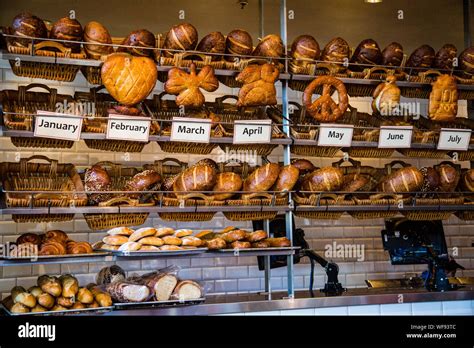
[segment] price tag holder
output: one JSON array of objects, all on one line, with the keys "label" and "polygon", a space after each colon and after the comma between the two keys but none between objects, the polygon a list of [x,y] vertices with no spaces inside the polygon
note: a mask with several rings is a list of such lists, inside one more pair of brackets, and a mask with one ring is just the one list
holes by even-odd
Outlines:
[{"label": "price tag holder", "polygon": [[378,148],[411,148],[411,143],[413,131],[413,126],[381,126],[380,129]]},{"label": "price tag holder", "polygon": [[109,114],[109,117],[107,125],[106,139],[115,140],[122,140],[142,142],[148,142],[151,125],[151,119],[148,117],[143,117],[122,115],[114,114]]},{"label": "price tag holder", "polygon": [[325,124],[324,124],[321,124],[319,129],[318,146],[328,146],[347,147],[351,147],[352,141],[354,126],[352,125]]},{"label": "price tag holder", "polygon": [[171,134],[170,141],[185,142],[208,143],[210,142],[211,128],[211,120],[191,118],[174,117],[171,130]]},{"label": "price tag holder", "polygon": [[79,141],[81,135],[83,119],[81,116],[63,113],[58,113],[38,110],[35,121],[34,136],[37,137],[58,139],[75,141]]},{"label": "price tag holder", "polygon": [[272,124],[272,120],[252,120],[248,121],[242,120],[238,120],[234,122],[233,144],[245,144],[258,143],[262,144],[271,142]]},{"label": "price tag holder", "polygon": [[459,129],[441,128],[439,140],[438,142],[437,149],[442,150],[464,151],[468,150],[469,144],[470,144],[471,134],[472,131],[468,129]]}]

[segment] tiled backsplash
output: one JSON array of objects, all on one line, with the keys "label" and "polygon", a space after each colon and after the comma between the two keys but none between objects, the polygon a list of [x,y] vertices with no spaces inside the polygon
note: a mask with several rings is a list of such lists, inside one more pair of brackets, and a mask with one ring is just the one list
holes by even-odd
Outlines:
[{"label": "tiled backsplash", "polygon": [[[337,220],[309,220],[296,218],[296,226],[304,229],[309,243],[316,251],[323,252],[325,245],[335,242],[339,244],[363,244],[365,248],[365,261],[345,260],[337,260],[340,267],[340,280],[344,287],[364,287],[366,279],[403,277],[424,270],[425,266],[392,266],[389,261],[388,254],[383,250],[380,232],[384,224],[383,219],[369,220],[358,220],[345,215]],[[258,270],[255,257],[221,257],[217,258],[190,258],[149,260],[121,262],[117,263],[130,273],[144,272],[174,264],[181,266],[181,276],[202,281],[209,292],[216,293],[257,291],[263,289],[263,273]],[[75,144],[71,149],[46,151],[42,149],[19,149],[12,145],[9,138],[0,138],[0,161],[17,161],[20,157],[26,157],[36,154],[42,154],[57,159],[61,162],[73,163],[82,168],[104,160],[123,162],[127,159],[134,162],[150,163],[165,157],[175,157],[183,161],[190,162],[197,160],[200,156],[167,154],[162,152],[156,143],[147,144],[141,153],[131,154],[128,159],[123,153],[104,152],[88,148],[82,141]],[[0,293],[6,294],[15,285],[29,286],[35,283],[37,275],[45,273],[55,274],[68,272],[77,275],[82,284],[94,281],[96,273],[108,263],[92,263],[88,264],[73,264],[5,267],[0,268]],[[49,229],[61,229],[67,232],[73,239],[94,242],[100,240],[105,232],[91,232],[84,219],[78,215],[74,221],[60,223],[42,224],[27,223],[17,224],[12,221],[10,216],[0,216],[0,242],[14,241],[19,234],[26,232],[42,232]],[[443,223],[448,246],[458,248],[459,255],[455,259],[467,269],[459,273],[466,276],[474,276],[474,222],[466,222],[453,217]],[[23,78],[19,78],[12,74],[7,62],[0,61],[0,81],[2,89],[17,89],[18,85],[25,85],[32,82],[43,83],[58,89],[58,93],[73,95],[75,91],[87,91],[90,87],[80,72],[74,82],[68,83]],[[187,227],[195,229],[217,229],[230,225],[246,228],[252,227],[250,222],[239,223],[228,221],[219,213],[212,221],[191,223],[170,223],[160,220],[156,214],[151,214],[145,225],[167,225],[173,227]],[[297,289],[307,288],[309,284],[309,265],[305,259],[301,264],[295,265],[294,280]],[[272,289],[282,289],[286,288],[286,268],[272,270]],[[356,98],[351,100],[351,105],[364,112],[370,112],[370,98]],[[215,97],[227,94],[235,94],[239,91],[221,85],[218,91],[206,96],[211,100]],[[311,158],[316,166],[330,165],[343,155],[339,154],[336,158]],[[401,158],[418,166],[433,165],[437,161],[426,159],[409,160],[405,157]],[[321,287],[324,282],[324,273],[322,268],[316,268],[315,287]],[[381,166],[389,160],[383,159],[361,159],[364,165]],[[274,151],[269,158],[272,161],[283,161],[281,148]],[[301,101],[301,92],[290,91],[290,100]],[[460,114],[466,116],[466,103],[461,101]],[[157,83],[156,94],[162,91],[162,83]],[[427,108],[426,100],[422,102],[422,112]],[[214,149],[213,156],[218,153]],[[277,87],[279,97],[281,92]]]}]

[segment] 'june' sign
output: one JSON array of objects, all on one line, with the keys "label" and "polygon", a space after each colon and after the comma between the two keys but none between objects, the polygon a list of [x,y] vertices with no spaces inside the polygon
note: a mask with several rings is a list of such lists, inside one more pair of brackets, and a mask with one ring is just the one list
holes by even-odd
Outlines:
[{"label": "'june' sign", "polygon": [[411,148],[411,143],[413,128],[413,126],[381,126],[380,130],[378,148]]},{"label": "'june' sign", "polygon": [[209,143],[210,139],[211,131],[211,120],[207,119],[186,118],[178,117],[174,117],[173,120],[170,140],[180,142],[184,141],[185,142]]},{"label": "'june' sign", "polygon": [[234,130],[233,143],[236,144],[263,143],[271,143],[272,124],[272,120],[240,120],[234,122]]},{"label": "'june' sign", "polygon": [[83,117],[75,115],[38,110],[35,122],[34,136],[38,137],[78,141],[80,140]]},{"label": "'june' sign", "polygon": [[441,128],[440,135],[437,148],[441,150],[466,151],[469,147],[471,136],[471,130],[467,129],[459,129]]},{"label": "'june' sign", "polygon": [[109,120],[108,118],[106,137],[107,139],[116,140],[124,140],[142,142],[148,142],[151,124],[151,119],[147,117],[142,117],[130,116],[114,114],[109,114]]},{"label": "'june' sign", "polygon": [[329,146],[346,147],[350,147],[352,142],[353,133],[354,125],[324,124],[321,124],[319,129],[318,146]]}]

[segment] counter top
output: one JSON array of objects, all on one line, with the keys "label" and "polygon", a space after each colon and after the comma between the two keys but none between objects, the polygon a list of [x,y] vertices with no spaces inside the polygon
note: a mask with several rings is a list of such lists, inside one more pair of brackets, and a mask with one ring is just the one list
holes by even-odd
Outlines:
[{"label": "counter top", "polygon": [[350,289],[340,296],[328,297],[316,290],[315,297],[311,298],[308,291],[296,291],[294,299],[285,298],[286,293],[280,292],[272,293],[272,300],[267,300],[266,294],[213,295],[207,297],[206,302],[200,305],[159,308],[116,310],[105,315],[142,315],[146,316],[157,315],[210,315],[249,312],[273,311],[297,309],[331,307],[382,304],[411,303],[416,302],[447,301],[474,300],[474,287],[470,286],[458,290],[446,292],[429,292],[423,289],[391,289],[385,290],[360,288]]}]

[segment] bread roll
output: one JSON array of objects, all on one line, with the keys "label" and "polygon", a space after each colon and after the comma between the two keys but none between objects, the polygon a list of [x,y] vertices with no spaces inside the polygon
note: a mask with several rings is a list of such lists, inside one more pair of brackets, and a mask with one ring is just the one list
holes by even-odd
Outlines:
[{"label": "bread roll", "polygon": [[129,239],[127,236],[119,235],[114,235],[112,236],[107,236],[102,239],[102,241],[106,244],[115,246],[119,246],[129,241]]},{"label": "bread roll", "polygon": [[172,245],[179,246],[182,244],[182,240],[180,238],[173,236],[163,236],[162,238],[163,242],[167,245]]},{"label": "bread roll", "polygon": [[56,299],[57,306],[58,305],[59,305],[63,307],[69,308],[73,306],[75,302],[75,298],[73,297],[65,297],[61,296]]},{"label": "bread roll", "polygon": [[221,60],[222,56],[218,55],[214,55],[214,53],[225,53],[226,44],[226,40],[223,34],[219,32],[215,31],[210,33],[202,38],[197,46],[196,50],[200,52],[213,53],[211,57],[211,61],[216,61]]},{"label": "bread roll", "polygon": [[258,168],[251,173],[244,182],[243,187],[243,191],[250,192],[257,192],[266,191],[270,189],[274,184],[277,179],[280,172],[280,168],[278,164],[274,163],[269,163]]},{"label": "bread roll", "polygon": [[200,299],[202,296],[202,290],[199,284],[193,281],[189,280],[185,280],[179,282],[176,286],[170,299],[174,299],[182,301]]},{"label": "bread roll", "polygon": [[[53,39],[65,40],[76,41],[82,41],[83,31],[81,24],[75,19],[71,19],[70,17],[63,17],[53,24],[50,33],[50,38]],[[74,43],[62,42],[63,45],[72,49],[73,52],[79,52],[81,47],[79,43]]]},{"label": "bread roll", "polygon": [[417,74],[423,70],[429,69],[433,66],[435,55],[435,51],[431,46],[427,45],[422,45],[415,50],[410,56],[407,61],[406,66],[409,67],[420,68],[424,69],[413,70],[413,74]]},{"label": "bread roll", "polygon": [[11,312],[14,313],[26,313],[30,312],[30,309],[22,304],[20,303],[15,303],[10,309]]},{"label": "bread roll", "polygon": [[107,234],[112,236],[117,235],[129,236],[133,234],[134,232],[134,230],[130,228],[126,227],[115,227],[117,228],[113,228],[108,231]]},{"label": "bread roll", "polygon": [[42,294],[43,294],[43,292],[39,286],[31,286],[27,291],[37,298]]},{"label": "bread roll", "polygon": [[247,241],[235,241],[229,244],[232,249],[244,249],[251,248],[251,243]]},{"label": "bread roll", "polygon": [[200,247],[203,243],[203,241],[199,238],[192,236],[187,236],[182,238],[182,246],[191,246]]},{"label": "bread roll", "polygon": [[82,309],[87,308],[84,304],[78,301],[76,301],[71,308],[71,309],[75,310],[73,309]]},{"label": "bread roll", "polygon": [[[43,275],[38,278],[37,283],[43,292],[47,293],[55,297],[56,297],[60,296],[62,292],[62,288],[61,283],[58,278],[54,277],[51,277],[47,275]],[[44,306],[43,304],[40,305]]]},{"label": "bread roll", "polygon": [[107,29],[100,23],[95,21],[90,21],[84,28],[84,41],[89,44],[84,44],[84,48],[88,57],[94,59],[100,59],[101,56],[109,54],[113,52],[113,47],[109,46],[99,45],[102,44],[112,44],[112,39]]},{"label": "bread roll", "polygon": [[253,243],[256,242],[260,241],[268,237],[267,232],[263,230],[258,230],[248,234],[247,239],[248,241]]},{"label": "bread roll", "polygon": [[[160,251],[160,248],[158,246],[150,245],[143,245],[142,243],[142,245],[138,251],[139,252],[155,252]],[[145,237],[148,238],[157,238],[155,237]]]},{"label": "bread roll", "polygon": [[103,292],[99,292],[94,295],[95,298],[95,302],[101,307],[107,307],[112,306],[112,300],[111,296],[107,293]]},{"label": "bread roll", "polygon": [[268,244],[269,242],[270,247],[290,247],[291,245],[291,243],[289,239],[285,237],[281,237],[277,238],[268,238],[263,241],[266,241]]},{"label": "bread roll", "polygon": [[119,247],[118,251],[126,252],[130,252],[139,250],[141,248],[141,244],[137,242],[130,242],[130,241],[123,244]]},{"label": "bread roll", "polygon": [[347,42],[343,38],[337,37],[327,43],[323,50],[321,57],[321,60],[328,62],[334,62],[341,63],[349,60],[350,48]]},{"label": "bread roll", "polygon": [[332,167],[325,167],[320,169],[315,170],[309,174],[306,175],[303,180],[301,189],[304,191],[316,192],[323,191],[335,191],[339,190],[343,182],[343,174],[341,169]]},{"label": "bread roll", "polygon": [[[242,181],[241,176],[233,172],[225,172],[217,174],[216,183],[214,187],[213,186],[213,191],[220,192],[212,195],[215,200],[225,200],[230,198],[235,195],[233,192],[241,190],[242,186]],[[228,191],[230,193],[224,193]]]},{"label": "bread roll", "polygon": [[[12,25],[13,34],[17,36],[25,36],[37,38],[47,38],[48,34],[47,29],[44,22],[38,17],[26,12],[23,12],[14,17]],[[23,47],[27,47],[33,42],[29,39],[14,38],[12,43],[16,46]]]},{"label": "bread roll", "polygon": [[179,246],[175,245],[164,245],[160,247],[161,252],[162,251],[178,251],[183,250],[183,248]]},{"label": "bread roll", "polygon": [[173,228],[165,227],[159,227],[161,228],[157,228],[156,231],[155,236],[158,237],[163,237],[169,235],[173,235],[175,231],[174,230]]},{"label": "bread roll", "polygon": [[[226,49],[225,53],[231,55],[251,55],[253,47],[253,43],[252,38],[249,33],[241,29],[237,29],[232,31],[227,35],[226,42]],[[233,62],[236,57],[232,56],[226,56],[225,59]]]},{"label": "bread roll", "polygon": [[93,302],[92,303],[87,305],[87,308],[98,308],[101,306],[95,301]]},{"label": "bread roll", "polygon": [[20,303],[29,308],[34,308],[37,302],[36,297],[29,293],[25,291],[23,292],[17,293],[12,290],[12,299],[14,303]]},{"label": "bread roll", "polygon": [[281,168],[278,178],[275,184],[274,191],[291,191],[297,182],[299,178],[300,170],[295,166],[290,164]]},{"label": "bread roll", "polygon": [[283,43],[281,39],[278,35],[270,34],[261,39],[261,40],[256,47],[252,54],[253,55],[259,57],[271,57],[278,58],[283,56],[284,52],[284,48]]},{"label": "bread roll", "polygon": [[38,304],[47,309],[48,309],[52,308],[55,304],[55,297],[48,293],[42,293],[42,294],[38,296],[37,301]]},{"label": "bread roll", "polygon": [[399,169],[389,175],[381,182],[380,187],[380,191],[387,193],[396,193],[415,192],[420,190],[422,186],[423,182],[423,175],[417,168],[413,167],[405,167],[400,169]]},{"label": "bread roll", "polygon": [[321,51],[319,45],[315,38],[310,35],[300,35],[294,40],[291,46],[291,51],[290,56],[295,59],[294,63],[301,66],[308,62],[307,59],[311,64],[311,61],[320,59]]},{"label": "bread roll", "polygon": [[251,244],[252,246],[252,248],[268,248],[270,247],[270,243],[269,242],[265,240],[260,240],[262,241],[255,242]]},{"label": "bread roll", "polygon": [[142,238],[150,236],[155,236],[157,231],[156,230],[155,228],[151,227],[145,227],[143,228],[137,229],[128,239],[129,242],[133,242],[137,241]]},{"label": "bread roll", "polygon": [[62,296],[66,298],[74,297],[77,293],[79,288],[78,280],[70,274],[65,274],[67,275],[63,275],[58,279],[61,283],[62,289]]},{"label": "bread roll", "polygon": [[226,246],[226,241],[223,239],[218,237],[213,239],[207,240],[205,241],[206,247],[210,250],[215,250],[224,249]]},{"label": "bread roll", "polygon": [[229,232],[224,233],[218,236],[221,238],[227,243],[231,243],[235,241],[238,241],[243,240],[247,238],[247,233],[246,231],[237,229]]},{"label": "bread roll", "polygon": [[82,303],[85,304],[89,304],[93,302],[94,301],[94,297],[92,293],[89,289],[82,287],[83,288],[79,288],[77,295],[77,300]]},{"label": "bread roll", "polygon": [[375,65],[380,65],[383,59],[381,51],[377,43],[372,39],[365,39],[359,44],[353,54],[351,59],[351,63],[365,64],[361,66],[357,65],[351,65],[351,70],[357,71],[361,71],[368,67],[367,65]]},{"label": "bread roll", "polygon": [[459,182],[460,178],[460,174],[458,170],[454,167],[452,165],[443,163],[435,167],[439,175],[440,179],[440,183],[439,187],[441,192],[453,192],[456,188]]},{"label": "bread roll", "polygon": [[[198,39],[198,33],[195,27],[189,23],[181,23],[172,27],[167,34],[165,39],[163,49],[170,49],[179,51],[194,50],[196,46]],[[165,51],[165,55],[171,56],[179,52],[173,51]]]},{"label": "bread roll", "polygon": [[308,173],[314,171],[315,168],[313,164],[309,160],[303,159],[296,159],[292,161],[291,164],[298,169],[299,169],[301,175],[307,174]]},{"label": "bread roll", "polygon": [[42,312],[46,312],[47,310],[47,309],[37,304],[36,306],[31,309],[31,312],[35,312],[37,313]]},{"label": "bread roll", "polygon": [[139,243],[143,246],[139,249],[142,249],[144,245],[145,246],[156,246],[158,247],[164,245],[164,241],[161,238],[153,236],[149,236],[151,237],[145,237],[138,240],[138,244]]},{"label": "bread roll", "polygon": [[437,69],[451,70],[453,67],[453,62],[455,58],[456,60],[457,54],[457,47],[452,44],[444,44],[436,54],[435,57],[433,67]]},{"label": "bread roll", "polygon": [[[122,47],[118,48],[118,52],[127,52],[135,56],[152,57],[154,56],[154,49],[146,49],[156,47],[156,41],[155,37],[153,33],[145,29],[141,29],[132,32],[123,40],[122,45],[131,46],[135,46],[126,48]],[[144,48],[138,48],[140,47],[146,47]]]},{"label": "bread roll", "polygon": [[207,165],[196,165],[183,171],[174,183],[173,186],[173,191],[178,195],[182,195],[188,192],[199,191],[210,191],[214,186],[216,182],[217,175],[215,170],[211,166]]},{"label": "bread roll", "polygon": [[177,229],[179,230],[175,230],[174,236],[180,238],[192,235],[193,233],[194,232],[190,229]]},{"label": "bread roll", "polygon": [[197,233],[195,237],[202,239],[202,240],[206,239],[208,239],[206,240],[215,238],[216,234],[214,231],[210,230],[204,230],[198,233]]},{"label": "bread roll", "polygon": [[116,245],[112,245],[104,244],[100,247],[100,249],[110,251],[114,251],[118,250],[120,246]]},{"label": "bread roll", "polygon": [[382,52],[382,65],[397,67],[401,65],[404,56],[403,49],[402,45],[397,42],[391,42]]}]

